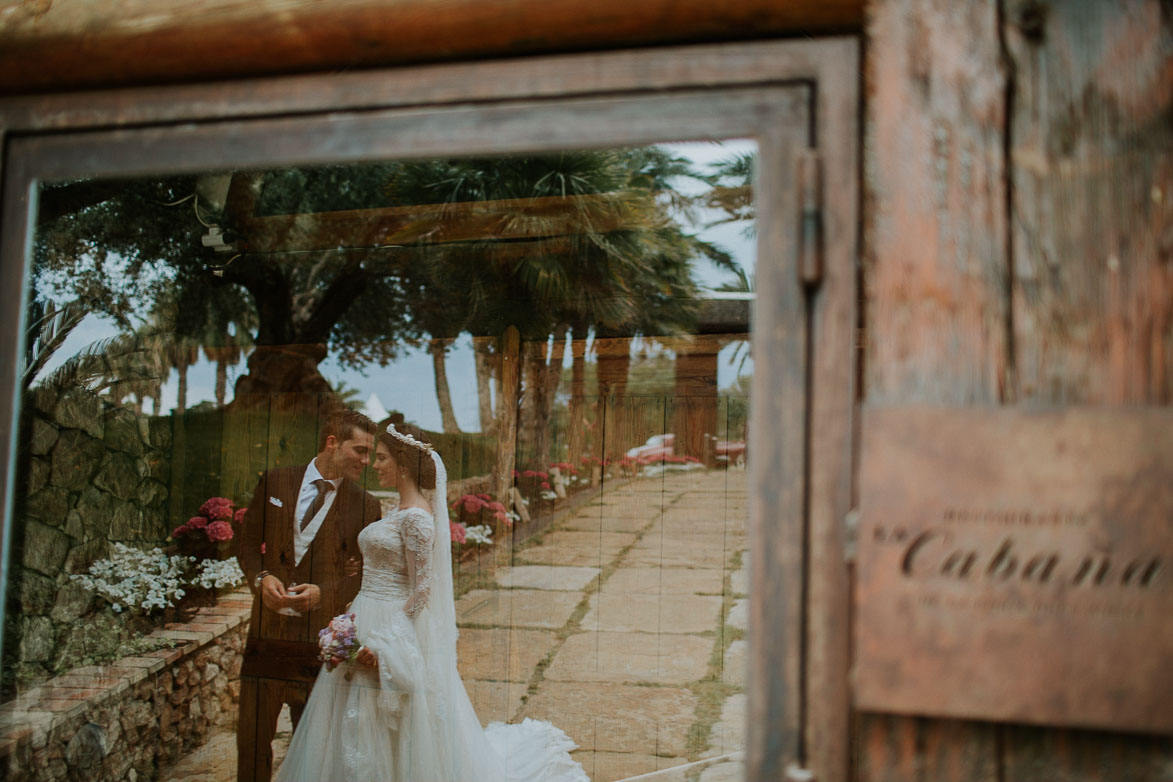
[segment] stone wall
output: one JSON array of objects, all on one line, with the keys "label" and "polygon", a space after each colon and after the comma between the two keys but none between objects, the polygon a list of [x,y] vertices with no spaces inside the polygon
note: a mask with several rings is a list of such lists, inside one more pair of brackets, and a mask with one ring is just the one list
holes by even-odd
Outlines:
[{"label": "stone wall", "polygon": [[15,521],[7,613],[5,671],[24,680],[42,678],[72,667],[88,656],[108,654],[127,636],[124,620],[96,608],[91,593],[70,581],[67,574],[84,571],[91,562],[107,555],[111,541],[158,543],[169,534],[167,507],[170,475],[171,419],[136,416],[131,409],[113,405],[92,393],[75,389],[62,394],[36,389],[25,395]]},{"label": "stone wall", "polygon": [[80,667],[21,694],[17,700],[0,706],[0,778],[16,782],[83,780],[90,782],[135,782],[157,779],[183,756],[205,742],[214,728],[233,728],[239,694],[239,675],[251,604],[247,590],[230,595],[213,607],[201,609],[190,623],[169,625],[153,634],[180,644],[175,648],[124,658],[111,665]]}]

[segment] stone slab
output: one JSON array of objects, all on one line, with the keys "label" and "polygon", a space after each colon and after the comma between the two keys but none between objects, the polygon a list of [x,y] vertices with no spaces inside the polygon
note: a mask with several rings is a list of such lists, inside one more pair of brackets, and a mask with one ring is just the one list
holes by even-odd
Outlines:
[{"label": "stone slab", "polygon": [[483,727],[495,721],[508,722],[521,708],[523,696],[527,693],[527,684],[516,682],[502,682],[465,679],[464,684],[475,711]]},{"label": "stone slab", "polygon": [[733,572],[731,579],[731,587],[734,594],[748,595],[750,590],[749,578],[748,557],[743,556],[743,563],[739,569]]},{"label": "stone slab", "polygon": [[678,757],[668,758],[641,753],[624,753],[578,750],[571,753],[571,757],[579,763],[592,782],[614,782],[684,764],[687,759]]},{"label": "stone slab", "polygon": [[466,628],[460,631],[457,646],[459,668],[462,678],[524,682],[528,682],[536,666],[546,655],[555,643],[555,634],[551,631],[504,628],[482,629]]},{"label": "stone slab", "polygon": [[527,563],[601,567],[610,563],[622,549],[634,542],[636,538],[635,534],[608,532],[596,532],[567,530],[553,533],[547,536],[540,545],[524,549],[517,554],[516,558]]},{"label": "stone slab", "polygon": [[743,640],[738,640],[731,643],[725,652],[723,661],[722,680],[728,684],[744,686],[746,681],[746,668],[747,642]]},{"label": "stone slab", "polygon": [[564,591],[581,591],[598,576],[600,569],[596,567],[546,566],[519,566],[500,568],[495,575],[496,583],[507,588],[522,588]]},{"label": "stone slab", "polygon": [[726,619],[727,626],[743,630],[748,630],[748,615],[749,601],[747,597],[735,600]]},{"label": "stone slab", "polygon": [[568,637],[543,675],[550,680],[590,682],[684,684],[702,679],[706,675],[713,644],[712,639],[698,636],[658,635],[646,633],[585,632]]},{"label": "stone slab", "polygon": [[566,521],[564,525],[565,529],[578,531],[603,532],[638,533],[643,530],[658,514],[658,510],[655,514],[635,513],[628,515],[623,515],[608,508],[601,514],[588,515],[580,514]]},{"label": "stone slab", "polygon": [[525,716],[549,720],[565,731],[581,750],[640,753],[664,756],[683,756],[686,751],[688,731],[695,718],[696,696],[684,688],[630,686],[617,684],[544,681],[538,693],[530,697],[523,710]]},{"label": "stone slab", "polygon": [[715,630],[717,626],[722,600],[719,596],[679,595],[646,595],[604,592],[591,595],[588,612],[581,623],[583,630],[597,631],[693,634]]},{"label": "stone slab", "polygon": [[623,564],[677,567],[704,567],[722,569],[733,551],[722,543],[718,544],[713,541],[699,541],[687,538],[674,538],[650,535],[640,540],[627,554]]},{"label": "stone slab", "polygon": [[564,626],[582,597],[578,592],[560,592],[541,590],[516,590],[472,590],[456,602],[456,615],[458,624],[476,624],[503,627],[529,627],[555,629]]},{"label": "stone slab", "polygon": [[614,571],[599,589],[604,593],[613,592],[628,594],[668,595],[681,594],[722,594],[724,575],[720,569],[665,568],[649,566],[635,567],[621,566]]},{"label": "stone slab", "polygon": [[745,767],[742,761],[728,761],[714,765],[703,770],[699,778],[699,782],[742,782],[745,778]]},{"label": "stone slab", "polygon": [[704,757],[712,757],[744,750],[745,744],[747,706],[747,697],[743,692],[729,696],[723,703],[720,720],[713,725]]}]

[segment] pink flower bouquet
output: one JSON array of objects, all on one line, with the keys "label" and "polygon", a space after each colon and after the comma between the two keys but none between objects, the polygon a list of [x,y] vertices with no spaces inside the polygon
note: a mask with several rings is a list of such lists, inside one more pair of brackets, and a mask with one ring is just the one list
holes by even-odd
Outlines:
[{"label": "pink flower bouquet", "polygon": [[328,672],[332,671],[339,665],[352,662],[362,645],[358,642],[353,613],[345,613],[334,617],[326,627],[319,631],[319,658],[324,664]]}]

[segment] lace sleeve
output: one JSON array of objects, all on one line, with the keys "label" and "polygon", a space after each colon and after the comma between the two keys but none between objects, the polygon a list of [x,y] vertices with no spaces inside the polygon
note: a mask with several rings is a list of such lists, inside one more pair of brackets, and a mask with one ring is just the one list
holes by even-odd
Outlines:
[{"label": "lace sleeve", "polygon": [[404,608],[406,615],[413,619],[427,604],[431,589],[432,564],[431,559],[434,530],[434,521],[431,515],[421,509],[409,509],[404,516],[401,534],[404,544],[404,551],[408,575],[410,594]]}]

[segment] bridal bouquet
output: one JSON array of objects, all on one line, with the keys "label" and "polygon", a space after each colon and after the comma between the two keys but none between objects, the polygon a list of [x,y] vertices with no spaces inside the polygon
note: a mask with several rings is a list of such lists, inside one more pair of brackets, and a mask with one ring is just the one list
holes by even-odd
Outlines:
[{"label": "bridal bouquet", "polygon": [[354,620],[355,616],[352,612],[335,616],[326,627],[319,631],[319,645],[320,649],[319,658],[325,665],[327,671],[331,671],[339,665],[353,661],[361,646],[358,642]]}]

